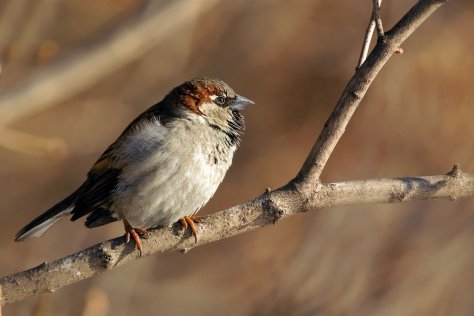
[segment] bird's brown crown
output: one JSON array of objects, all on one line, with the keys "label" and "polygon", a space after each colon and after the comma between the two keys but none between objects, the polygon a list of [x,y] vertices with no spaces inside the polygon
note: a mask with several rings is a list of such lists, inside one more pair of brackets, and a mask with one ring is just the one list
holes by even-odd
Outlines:
[{"label": "bird's brown crown", "polygon": [[236,95],[233,89],[223,81],[219,79],[203,77],[205,78],[198,78],[188,81],[187,81],[173,89],[167,97],[173,99],[191,111],[197,114],[202,114],[200,108],[203,103],[210,102],[212,101],[211,97],[216,96],[223,96],[229,100],[235,99]]}]

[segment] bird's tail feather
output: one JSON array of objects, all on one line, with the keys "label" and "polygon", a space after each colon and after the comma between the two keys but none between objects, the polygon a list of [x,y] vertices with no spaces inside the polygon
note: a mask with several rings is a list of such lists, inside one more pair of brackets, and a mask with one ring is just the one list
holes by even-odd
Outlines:
[{"label": "bird's tail feather", "polygon": [[51,226],[59,220],[65,217],[70,215],[74,207],[74,203],[81,190],[81,186],[80,188],[60,202],[55,205],[51,208],[36,218],[28,224],[21,229],[16,235],[15,241],[22,241],[34,237],[39,237],[45,233]]}]

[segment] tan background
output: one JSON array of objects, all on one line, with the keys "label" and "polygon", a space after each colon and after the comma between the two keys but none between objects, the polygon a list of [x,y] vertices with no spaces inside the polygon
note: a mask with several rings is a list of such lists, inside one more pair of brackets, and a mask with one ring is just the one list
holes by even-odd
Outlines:
[{"label": "tan background", "polygon": [[[121,68],[94,87],[51,108],[14,123],[14,128],[42,137],[60,137],[68,147],[67,155],[52,154],[39,157],[0,148],[0,276],[13,273],[63,256],[123,233],[119,223],[88,231],[80,222],[61,221],[42,238],[19,243],[12,240],[20,227],[76,188],[83,180],[88,168],[131,120],[181,81],[203,75],[221,77],[239,93],[253,99],[257,104],[246,111],[247,133],[223,184],[201,215],[220,210],[260,195],[266,187],[276,188],[286,183],[297,172],[348,79],[353,73],[371,8],[371,1],[248,0],[226,1],[164,41],[138,61]],[[473,315],[474,303],[474,199],[325,209],[302,214],[277,225],[192,250],[186,254],[165,254],[150,257],[65,288],[4,307],[4,315],[396,315]],[[324,181],[439,174],[445,173],[457,162],[464,171],[474,172],[474,39],[474,1],[449,1],[404,44],[405,55],[393,57],[375,80],[331,158],[323,175]],[[32,39],[25,26],[35,9],[34,3],[46,4],[48,0],[31,2],[31,8],[25,11],[23,22],[5,31],[11,37],[4,45],[0,90],[5,90],[27,78],[30,73],[74,52],[91,41],[98,41],[140,9],[155,10],[170,1],[152,3],[136,0],[73,0],[56,2],[54,14]],[[415,1],[384,1],[382,12],[386,29],[393,25]],[[0,1],[0,12],[13,1]]]}]

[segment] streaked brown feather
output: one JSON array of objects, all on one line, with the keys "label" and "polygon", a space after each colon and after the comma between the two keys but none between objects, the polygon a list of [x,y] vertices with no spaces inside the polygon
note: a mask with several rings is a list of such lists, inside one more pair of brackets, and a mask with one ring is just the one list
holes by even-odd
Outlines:
[{"label": "streaked brown feather", "polygon": [[72,212],[73,215],[71,219],[73,221],[100,208],[107,208],[112,203],[111,194],[118,182],[118,178],[120,174],[121,170],[119,169],[107,168],[109,169],[104,169],[90,172],[86,181],[83,185],[83,189],[75,204],[75,206]]}]

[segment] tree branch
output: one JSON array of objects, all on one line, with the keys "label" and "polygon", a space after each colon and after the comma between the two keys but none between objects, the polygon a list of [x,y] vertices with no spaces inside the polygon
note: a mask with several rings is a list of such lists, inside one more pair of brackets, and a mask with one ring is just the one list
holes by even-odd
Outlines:
[{"label": "tree branch", "polygon": [[377,30],[378,37],[381,38],[385,35],[384,34],[382,22],[380,15],[380,9],[382,0],[373,0],[373,19],[374,19]]},{"label": "tree branch", "polygon": [[428,17],[447,0],[421,0],[416,3],[396,25],[392,29],[387,32],[383,38],[379,38],[377,44],[362,66],[358,69],[345,88],[331,115],[325,124],[323,130],[319,136],[297,177],[295,181],[302,182],[308,181],[313,183],[319,180],[321,174],[328,160],[338,141],[344,132],[347,125],[375,77],[391,56],[424,20]]},{"label": "tree branch", "polygon": [[[308,198],[300,192],[291,184],[272,192],[267,192],[251,201],[205,217],[198,227],[199,241],[194,245],[194,239],[182,235],[180,227],[153,229],[149,239],[142,241],[143,256],[170,251],[180,251],[185,252],[195,247],[226,238],[264,226],[271,225],[289,216],[312,209],[344,205],[402,202],[440,198],[454,200],[458,198],[474,196],[474,174],[462,173],[458,166],[446,175],[389,179],[376,179],[324,184],[312,188],[312,196]],[[62,287],[96,275],[140,258],[139,253],[134,248],[133,243],[125,244],[122,236],[91,247],[50,263],[44,263],[34,268],[0,279],[0,286],[3,290],[3,296],[0,300],[1,304],[10,303],[41,292],[53,292]]]},{"label": "tree branch", "polygon": [[[420,0],[413,7],[378,43],[366,61],[357,71],[346,87],[342,95],[297,177],[282,188],[264,194],[248,202],[208,216],[199,226],[199,241],[195,245],[193,239],[186,236],[182,236],[177,228],[165,228],[153,230],[149,239],[143,241],[143,256],[166,251],[186,251],[194,247],[239,234],[263,226],[275,223],[279,220],[295,214],[317,208],[344,205],[379,203],[390,203],[439,198],[453,199],[474,196],[474,175],[463,173],[457,165],[446,175],[408,178],[363,180],[324,184],[320,183],[319,177],[337,142],[342,135],[350,119],[378,72],[395,50],[421,23],[445,1],[437,0]],[[1,304],[9,303],[40,292],[52,291],[127,263],[139,259],[139,254],[132,245],[125,245],[122,237],[99,244],[51,263],[45,263],[35,268],[2,278],[0,284],[3,289],[3,295],[0,299]]]},{"label": "tree branch", "polygon": [[[378,8],[378,13],[380,10],[380,8],[382,0],[373,0],[373,9],[368,26],[365,33],[364,38],[362,49],[356,69],[356,70],[363,64],[367,57],[368,52],[371,41],[376,24],[376,8]],[[380,17],[378,14],[378,18],[380,19]],[[381,21],[380,24],[381,26]]]}]

